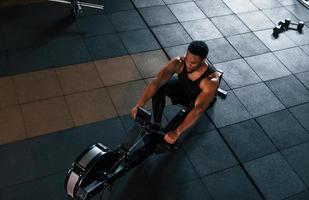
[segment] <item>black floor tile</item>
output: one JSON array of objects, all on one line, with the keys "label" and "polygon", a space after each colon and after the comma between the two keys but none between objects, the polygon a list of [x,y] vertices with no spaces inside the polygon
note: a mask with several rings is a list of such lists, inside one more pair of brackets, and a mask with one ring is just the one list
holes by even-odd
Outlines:
[{"label": "black floor tile", "polygon": [[225,199],[234,200],[246,199],[255,200],[260,200],[262,199],[258,192],[249,179],[240,167],[236,165],[236,167],[231,168],[215,174],[208,176],[204,177],[203,181],[207,188],[213,200],[227,200]]},{"label": "black floor tile", "polygon": [[309,70],[309,64],[308,66],[309,60],[309,56],[304,53],[299,47],[295,47],[297,48],[292,48],[275,52],[274,53],[289,70],[293,73],[295,73],[307,71]]},{"label": "black floor tile", "polygon": [[309,164],[308,154],[309,150],[309,144],[308,142],[301,145],[296,146],[292,148],[284,150],[282,153],[285,158],[286,158],[288,162],[292,167],[305,183],[307,186],[308,188],[309,184],[309,170],[308,172]]},{"label": "black floor tile", "polygon": [[308,90],[309,88],[309,71],[307,72],[306,72],[295,74],[298,79],[305,85],[305,88],[306,86]]},{"label": "black floor tile", "polygon": [[265,29],[272,28],[276,25],[268,19],[261,11],[253,11],[255,12],[242,13],[238,14],[238,17],[253,31],[261,30]]},{"label": "black floor tile", "polygon": [[29,140],[28,144],[32,154],[35,172],[37,177],[41,177],[58,172],[59,171],[66,170],[70,168],[73,161],[75,161],[78,156],[81,152],[85,150],[85,146],[82,145],[82,141],[77,133],[76,129],[70,129],[61,131],[51,134],[46,135]]},{"label": "black floor tile", "polygon": [[103,15],[98,15],[90,16],[78,19],[77,22],[77,26],[81,35],[86,36],[92,36],[102,34],[111,33],[115,32],[114,28],[109,19],[107,16],[102,14]]},{"label": "black floor tile", "polygon": [[309,119],[308,121],[309,115],[309,105],[308,103],[306,104],[300,105],[289,109],[292,113],[302,125],[309,133]]},{"label": "black floor tile", "polygon": [[116,118],[112,119],[106,120],[99,122],[93,123],[91,124],[78,127],[76,129],[78,136],[82,142],[82,145],[86,148],[98,142],[99,142],[108,147],[113,149],[114,148],[118,146],[123,140],[125,135],[125,131],[121,123],[120,119]]},{"label": "black floor tile", "polygon": [[272,80],[266,82],[267,85],[280,100],[286,107],[289,107],[297,105],[303,103],[309,102],[309,91],[292,75],[284,77],[278,79]]},{"label": "black floor tile", "polygon": [[7,76],[12,75],[12,69],[9,63],[7,54],[2,52],[0,55],[0,77],[4,77]]},{"label": "black floor tile", "polygon": [[51,57],[49,58],[52,59],[53,66],[61,66],[80,63],[86,62],[90,60],[91,60],[91,58],[88,52],[88,50],[84,43],[82,39],[78,39],[74,40],[60,41],[51,42],[48,46],[49,53]]},{"label": "black floor tile", "polygon": [[309,199],[309,191],[308,190],[304,192],[302,192],[300,193],[287,199],[288,200],[305,200]]},{"label": "black floor tile", "polygon": [[252,33],[246,33],[239,35],[231,36],[227,38],[229,41],[235,48],[240,54],[240,55],[244,57],[256,55],[265,53],[269,52],[269,49]]},{"label": "black floor tile", "polygon": [[268,138],[263,131],[254,120],[250,120],[243,122],[239,123],[229,126],[222,128],[221,131],[225,139],[229,144],[241,162],[247,162],[274,152],[277,151],[275,147]]},{"label": "black floor tile", "polygon": [[126,55],[128,54],[121,40],[118,35],[112,34],[108,34],[104,35],[95,37],[91,37],[87,38],[84,40],[87,47],[93,60],[96,60],[101,59],[114,57]]},{"label": "black floor tile", "polygon": [[67,172],[59,172],[59,173],[49,176],[34,180],[13,186],[0,189],[0,198],[4,200],[4,199],[17,200],[23,199],[40,200],[44,199],[45,200],[67,200],[67,195],[65,194],[64,187],[64,181],[66,173]]},{"label": "black floor tile", "polygon": [[287,9],[300,20],[305,21],[309,21],[309,10],[307,8],[300,4],[296,4],[294,5],[286,6]]},{"label": "black floor tile", "polygon": [[212,131],[205,134],[193,137],[186,141],[183,147],[188,156],[200,177],[203,176],[234,166],[238,164],[237,160],[234,157],[219,135],[217,131]]},{"label": "black floor tile", "polygon": [[216,64],[215,67],[224,71],[224,79],[231,88],[236,88],[256,83],[261,82],[261,80],[256,74],[250,67],[243,59],[236,59],[238,60],[234,60],[222,63]]},{"label": "black floor tile", "polygon": [[258,10],[253,3],[252,4],[250,0],[223,0],[226,5],[235,13],[239,13],[253,11]]},{"label": "black floor tile", "polygon": [[257,8],[262,9],[273,8],[277,7],[281,7],[282,5],[276,0],[251,0],[255,5]]},{"label": "black floor tile", "polygon": [[151,0],[153,1],[145,0],[133,0],[133,2],[137,8],[149,7],[156,6],[165,5],[163,1],[161,0]]},{"label": "black floor tile", "polygon": [[273,31],[272,29],[268,29],[266,30],[254,32],[254,34],[272,51],[274,51],[288,48],[295,47],[296,45],[285,33],[281,33],[278,38],[275,39],[272,35]]},{"label": "black floor tile", "polygon": [[202,0],[196,0],[195,2],[200,9],[209,17],[212,17],[225,15],[232,14],[232,11],[220,0],[221,1],[213,0],[206,1]]},{"label": "black floor tile", "polygon": [[200,179],[195,180],[191,181],[185,183],[173,186],[169,186],[165,188],[159,189],[159,191],[153,191],[154,197],[154,199],[167,200],[185,200],[198,199],[209,200],[211,199],[208,193]]},{"label": "black floor tile", "polygon": [[130,54],[139,53],[141,52],[153,50],[160,49],[160,46],[152,34],[148,29],[141,29],[139,30],[131,31],[120,33],[120,36],[127,50]]},{"label": "black floor tile", "polygon": [[229,43],[225,38],[217,38],[219,39],[215,39],[206,41],[206,43],[208,46],[209,50],[208,59],[214,64],[228,61],[236,59],[241,58],[239,54],[237,52]]},{"label": "black floor tile", "polygon": [[221,32],[224,36],[228,36],[235,35],[243,33],[250,32],[250,31],[244,23],[235,15],[226,15],[228,16],[223,16],[211,18],[211,20]]},{"label": "black floor tile", "polygon": [[219,84],[219,88],[220,88],[224,90],[230,90],[231,89],[228,85],[224,79],[223,77],[221,80],[220,86]]},{"label": "black floor tile", "polygon": [[201,20],[197,20],[184,22],[182,24],[193,40],[208,40],[223,37],[222,35],[219,31],[209,19],[199,19]]},{"label": "black floor tile", "polygon": [[169,58],[179,57],[180,56],[184,56],[186,54],[188,46],[189,46],[189,44],[186,44],[182,45],[176,46],[165,48],[165,50]]},{"label": "black floor tile", "polygon": [[24,73],[45,69],[50,68],[54,65],[53,61],[51,57],[47,46],[43,46],[41,47],[37,47],[35,48],[18,50],[11,52],[8,53],[8,57],[10,64],[12,68],[12,73],[15,74]]},{"label": "black floor tile", "polygon": [[245,59],[250,66],[258,75],[263,81],[265,81],[281,77],[286,76],[291,74],[285,66],[271,53],[266,53],[268,54],[264,54],[245,58]]},{"label": "black floor tile", "polygon": [[171,11],[176,17],[180,22],[188,21],[192,20],[196,20],[206,18],[206,17],[204,14],[197,6],[194,2],[187,2],[183,3],[175,4],[168,5]]},{"label": "black floor tile", "polygon": [[298,21],[298,19],[289,11],[284,7],[278,7],[280,8],[275,8],[263,10],[263,12],[274,24],[278,25],[279,22],[286,19],[286,18],[290,18],[293,21]]},{"label": "black floor tile", "polygon": [[257,118],[258,122],[266,133],[271,139],[276,146],[280,149],[284,149],[289,147],[309,140],[309,135],[304,129],[297,121],[287,110],[277,112]]},{"label": "black floor tile", "polygon": [[112,0],[105,0],[103,1],[104,9],[105,11],[109,13],[110,13],[126,10],[134,9],[134,7],[131,2],[130,0],[116,0],[118,1]]},{"label": "black floor tile", "polygon": [[250,114],[237,98],[234,93],[233,91],[229,91],[227,95],[226,99],[217,98],[217,99],[216,103],[212,107],[208,109],[207,113],[209,116],[213,121],[217,127],[221,127],[243,121],[251,118]]},{"label": "black floor tile", "polygon": [[149,26],[154,26],[166,24],[175,23],[177,22],[177,20],[170,10],[169,10],[167,6],[163,5],[165,6],[158,6],[143,8],[140,9],[141,14]]},{"label": "black floor tile", "polygon": [[240,88],[234,90],[235,93],[240,100],[249,111],[251,115],[255,117],[281,110],[285,108],[277,98],[268,88],[264,83],[260,83],[256,84]]},{"label": "black floor tile", "polygon": [[13,185],[19,183],[35,178],[35,172],[32,155],[29,145],[24,141],[14,143],[0,146],[0,154],[1,158],[0,173],[3,181],[0,182],[0,188],[7,186]]},{"label": "black floor tile", "polygon": [[305,190],[306,188],[304,184],[290,166],[286,161],[281,155],[280,153],[275,153],[268,156],[246,163],[245,167],[256,184],[259,188],[266,199],[271,200],[278,200],[286,198],[292,195],[300,192]]},{"label": "black floor tile", "polygon": [[164,25],[160,26],[154,27],[152,29],[154,33],[163,47],[168,47],[175,46],[183,44],[190,43],[192,40],[181,25],[177,23],[177,24]]},{"label": "black floor tile", "polygon": [[111,21],[116,31],[127,31],[144,28],[148,27],[146,25],[136,10],[130,10],[126,11],[123,11],[110,14],[109,15]]}]

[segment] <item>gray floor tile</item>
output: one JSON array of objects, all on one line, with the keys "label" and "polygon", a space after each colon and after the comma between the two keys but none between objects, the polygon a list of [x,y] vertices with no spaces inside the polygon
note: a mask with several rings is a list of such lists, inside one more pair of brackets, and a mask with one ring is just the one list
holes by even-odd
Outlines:
[{"label": "gray floor tile", "polygon": [[255,5],[257,8],[262,9],[272,8],[277,7],[281,7],[282,5],[276,0],[251,0]]},{"label": "gray floor tile", "polygon": [[174,4],[168,5],[168,6],[172,12],[180,22],[192,20],[194,20],[206,18],[206,17],[204,14],[197,6],[194,2],[186,2],[184,3]]},{"label": "gray floor tile", "polygon": [[[129,54],[127,52],[127,51],[123,45],[121,40],[118,35],[112,34],[108,34],[104,35],[95,37],[90,37],[85,39],[85,43],[90,53],[93,60],[115,57]],[[109,48],[112,47],[114,48]]]},{"label": "gray floor tile", "polygon": [[259,76],[263,81],[265,81],[281,77],[286,76],[291,74],[283,64],[271,53],[266,53],[268,54],[264,54],[245,58],[245,59],[250,66]]},{"label": "gray floor tile", "polygon": [[229,144],[234,152],[241,162],[247,162],[274,152],[277,151],[275,147],[268,138],[263,131],[254,120],[246,121],[222,128],[221,131],[225,139]]},{"label": "gray floor tile", "polygon": [[7,186],[12,185],[33,179],[35,176],[35,171],[34,167],[33,160],[30,148],[27,142],[22,141],[16,143],[4,145],[0,145],[0,155],[2,159],[0,167],[0,174],[3,180],[0,184],[0,188]]},{"label": "gray floor tile", "polygon": [[308,45],[301,46],[301,48],[308,56],[309,54],[309,45]]},{"label": "gray floor tile", "polygon": [[246,0],[223,0],[228,7],[235,13],[247,12],[257,10],[259,9],[255,7],[253,3],[250,2],[252,1]]},{"label": "gray floor tile", "polygon": [[154,27],[152,29],[154,33],[163,47],[168,47],[175,46],[183,44],[190,43],[192,40],[185,30],[181,25],[177,23],[177,24],[164,25],[160,26]]},{"label": "gray floor tile", "polygon": [[205,134],[191,138],[184,143],[183,147],[196,170],[199,176],[204,176],[211,173],[228,168],[234,166],[238,164],[235,158],[216,131],[212,131]]},{"label": "gray floor tile", "polygon": [[[217,38],[219,39],[215,39],[206,41],[206,43],[208,46],[209,50],[208,59],[214,64],[228,61],[240,58],[240,56],[237,52],[229,43],[225,38]],[[226,53],[221,53],[224,52]]]},{"label": "gray floor tile", "polygon": [[285,158],[292,167],[305,183],[307,186],[308,188],[309,184],[309,172],[308,174],[309,162],[308,156],[309,148],[309,144],[308,142],[301,145],[296,146],[292,148],[284,150],[282,153]]},{"label": "gray floor tile", "polygon": [[248,170],[249,174],[252,178],[261,191],[265,198],[269,200],[280,200],[305,190],[306,188],[304,184],[282,156],[280,153],[276,153],[269,155],[259,159],[249,162],[245,164],[245,168]]},{"label": "gray floor tile", "polygon": [[309,133],[309,120],[308,122],[309,114],[309,105],[308,103],[306,104],[300,105],[289,109],[292,113],[302,125]]},{"label": "gray floor tile", "polygon": [[298,79],[307,87],[308,90],[309,88],[309,71],[307,72],[306,72],[295,74]]},{"label": "gray floor tile", "polygon": [[77,21],[77,26],[81,35],[84,36],[90,36],[102,34],[111,33],[115,32],[114,28],[109,19],[107,16],[108,15],[93,15],[95,16],[90,16],[81,18],[78,20]]},{"label": "gray floor tile", "polygon": [[309,70],[309,64],[308,66],[309,60],[309,56],[304,53],[299,47],[295,47],[297,48],[292,48],[275,52],[274,53],[292,73],[297,73],[307,71]]},{"label": "gray floor tile", "polygon": [[244,105],[254,117],[260,116],[266,114],[284,109],[284,107],[274,94],[272,93],[264,83],[257,83],[259,84],[252,85],[237,89],[234,90],[235,93]]},{"label": "gray floor tile", "polygon": [[132,2],[134,3],[137,8],[150,7],[155,6],[164,5],[164,2],[161,0],[151,0],[153,1],[145,0],[133,0]]},{"label": "gray floor tile", "polygon": [[7,54],[2,52],[0,55],[0,77],[2,77],[12,75],[12,69],[9,63]]},{"label": "gray floor tile", "polygon": [[191,181],[173,186],[169,186],[165,188],[159,189],[159,191],[153,191],[154,197],[154,199],[167,200],[187,200],[196,199],[211,200],[211,199],[208,193],[200,179],[198,179]]},{"label": "gray floor tile", "polygon": [[148,29],[139,29],[141,30],[137,30],[120,33],[120,36],[127,50],[130,54],[153,50],[160,49],[160,45],[159,45],[154,37]]},{"label": "gray floor tile", "polygon": [[[28,49],[17,50],[8,54],[8,58],[11,66],[12,73],[15,74],[25,73],[35,71],[47,69],[53,67],[54,64],[47,47],[43,46],[44,47],[40,47]],[[76,60],[72,56],[70,60],[70,54],[69,52],[68,59],[62,57],[58,57],[59,63],[59,65],[65,64],[73,62],[78,62],[79,60],[74,61]],[[89,56],[87,50],[84,49],[84,47],[83,43],[80,43],[81,51],[85,53]],[[51,55],[55,55],[57,53],[52,52]],[[77,43],[78,43],[82,40],[78,40]],[[61,48],[65,48],[63,45]],[[68,46],[72,44],[67,44]],[[66,60],[67,62],[64,61]]]},{"label": "gray floor tile", "polygon": [[221,80],[220,86],[219,84],[219,88],[220,88],[224,90],[230,90],[231,89],[228,85],[224,79],[223,77]]},{"label": "gray floor tile", "polygon": [[260,124],[263,129],[279,149],[283,149],[306,141],[309,140],[309,135],[304,129],[297,121],[287,110],[277,112],[257,118],[258,123]]},{"label": "gray floor tile", "polygon": [[309,44],[309,28],[305,26],[304,26],[303,30],[301,34],[297,31],[292,30],[286,31],[286,34],[295,44],[300,45],[304,45]]},{"label": "gray floor tile", "polygon": [[208,40],[223,37],[221,33],[219,31],[209,19],[201,19],[199,20],[184,22],[182,24],[193,40]]},{"label": "gray floor tile", "polygon": [[250,67],[243,59],[236,59],[238,60],[234,60],[222,63],[216,64],[215,67],[224,71],[224,79],[231,88],[236,88],[256,83],[261,82],[261,80],[256,74]]},{"label": "gray floor tile", "polygon": [[51,58],[54,66],[59,66],[76,64],[80,63],[87,62],[92,59],[91,58],[91,57],[86,46],[82,40],[80,39],[75,39],[77,40],[58,41],[52,42],[48,44],[48,48],[50,56],[50,60]]},{"label": "gray floor tile", "polygon": [[275,24],[278,25],[279,22],[286,19],[286,18],[290,18],[293,21],[298,21],[298,19],[289,11],[284,7],[280,7],[278,8],[274,8],[270,9],[262,10],[265,15]]},{"label": "gray floor tile", "polygon": [[275,26],[273,22],[272,22],[264,15],[262,11],[253,11],[255,12],[242,13],[238,14],[238,17],[253,31],[261,30],[265,29],[272,28]]},{"label": "gray floor tile", "polygon": [[218,98],[216,102],[212,107],[208,109],[207,113],[209,116],[213,121],[217,127],[221,127],[239,122],[246,120],[251,118],[249,113],[246,109],[236,97],[233,91],[229,91],[227,95],[226,99],[224,99]]},{"label": "gray floor tile", "polygon": [[287,9],[300,20],[305,21],[309,21],[309,10],[304,7],[303,5],[299,4],[293,4],[295,5],[286,6]]},{"label": "gray floor tile", "polygon": [[177,22],[177,20],[170,10],[169,10],[167,6],[155,6],[153,7],[141,8],[140,10],[141,14],[149,26],[154,26],[166,24],[175,23]]},{"label": "gray floor tile", "polygon": [[279,1],[282,5],[287,6],[288,5],[299,4],[298,0],[276,0]]},{"label": "gray floor tile", "polygon": [[296,46],[296,44],[290,39],[288,37],[285,33],[281,33],[277,39],[276,39],[272,36],[273,30],[271,29],[267,29],[269,30],[258,31],[253,33],[272,51],[274,51],[288,48]]},{"label": "gray floor tile", "polygon": [[176,46],[165,48],[165,50],[169,58],[172,58],[182,56],[186,54],[188,46],[189,46],[189,44],[186,44],[182,45]]},{"label": "gray floor tile", "polygon": [[249,179],[240,167],[236,165],[236,167],[231,168],[215,174],[204,177],[203,181],[207,188],[211,196],[215,200],[227,200],[225,199],[234,200],[246,199],[255,200],[260,200],[262,199],[258,192],[250,181]]},{"label": "gray floor tile", "polygon": [[195,2],[200,9],[209,17],[219,16],[224,15],[232,14],[232,12],[226,5],[223,1],[213,0],[203,1],[205,0],[196,0]]},{"label": "gray floor tile", "polygon": [[297,105],[302,103],[309,102],[309,91],[292,75],[284,77],[278,79],[272,80],[266,82],[267,85],[280,100],[286,107],[289,107]]},{"label": "gray floor tile", "polygon": [[305,200],[309,199],[309,191],[307,190],[304,192],[302,192],[298,194],[287,199],[288,200]]},{"label": "gray floor tile", "polygon": [[129,10],[127,11],[123,11],[110,14],[109,15],[110,18],[112,23],[115,28],[116,31],[126,31],[138,29],[142,28],[146,28],[146,24],[144,23],[142,19],[137,12],[138,11],[133,10]]},{"label": "gray floor tile", "polygon": [[235,48],[240,54],[240,55],[244,57],[256,55],[265,53],[269,52],[269,49],[252,33],[246,33],[244,34],[227,37],[228,40]]},{"label": "gray floor tile", "polygon": [[212,21],[216,26],[221,31],[224,36],[228,36],[235,35],[243,33],[250,32],[250,31],[244,23],[235,15],[226,15],[228,16],[223,16],[211,18]]},{"label": "gray floor tile", "polygon": [[[66,200],[67,198],[64,189],[63,184],[66,173],[62,171],[57,173],[50,176],[44,177],[20,184],[9,187],[4,188],[0,190],[0,198],[3,199],[17,200],[24,199],[39,200],[43,199],[48,200]],[[51,195],[46,195],[49,194]]]}]

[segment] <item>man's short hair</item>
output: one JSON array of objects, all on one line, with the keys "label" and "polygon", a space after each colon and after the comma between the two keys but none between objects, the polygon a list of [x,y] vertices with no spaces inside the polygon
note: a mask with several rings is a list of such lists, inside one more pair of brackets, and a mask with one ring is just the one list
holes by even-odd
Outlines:
[{"label": "man's short hair", "polygon": [[207,44],[205,42],[201,41],[195,41],[191,42],[188,48],[188,51],[193,54],[196,55],[200,56],[203,59],[207,57],[209,49],[208,48]]}]

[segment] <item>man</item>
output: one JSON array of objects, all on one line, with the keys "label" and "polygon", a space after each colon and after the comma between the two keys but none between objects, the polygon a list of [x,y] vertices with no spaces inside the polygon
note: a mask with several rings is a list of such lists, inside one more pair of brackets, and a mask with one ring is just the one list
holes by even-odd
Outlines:
[{"label": "man", "polygon": [[[131,115],[134,119],[137,112],[137,108],[144,106],[149,99],[152,98],[152,104],[154,119],[154,123],[160,128],[164,106],[165,108],[165,96],[170,97],[173,104],[181,104],[189,108],[190,111],[181,124],[176,129],[166,133],[164,139],[168,144],[173,144],[181,134],[191,127],[199,118],[214,100],[219,84],[219,74],[213,66],[209,64],[206,60],[208,53],[208,46],[202,41],[193,41],[188,47],[186,55],[182,57],[173,58],[170,62],[165,65],[146,88],[137,103],[131,111]],[[178,78],[173,77],[177,74]]]}]

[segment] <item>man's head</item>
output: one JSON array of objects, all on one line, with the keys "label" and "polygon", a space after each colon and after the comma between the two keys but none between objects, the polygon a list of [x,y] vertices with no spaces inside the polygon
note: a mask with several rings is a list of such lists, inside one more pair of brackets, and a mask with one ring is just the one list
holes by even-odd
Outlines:
[{"label": "man's head", "polygon": [[208,47],[205,42],[201,41],[195,41],[191,42],[187,50],[186,57],[185,55],[186,66],[188,73],[192,73],[193,72],[201,66],[208,54]]}]

